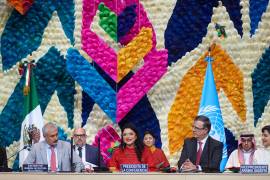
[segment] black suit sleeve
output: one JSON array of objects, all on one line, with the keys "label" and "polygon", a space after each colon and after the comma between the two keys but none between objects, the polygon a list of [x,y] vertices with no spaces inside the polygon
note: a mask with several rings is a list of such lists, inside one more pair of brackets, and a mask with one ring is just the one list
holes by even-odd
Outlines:
[{"label": "black suit sleeve", "polygon": [[182,165],[186,160],[187,159],[189,158],[188,154],[188,150],[187,145],[188,144],[186,139],[185,138],[183,147],[180,158],[178,162],[178,168],[180,169]]},{"label": "black suit sleeve", "polygon": [[9,167],[7,165],[7,160],[6,149],[4,148],[0,148],[0,167],[5,168]]},{"label": "black suit sleeve", "polygon": [[96,165],[99,165],[99,162],[100,164],[100,167],[106,167],[105,163],[104,162],[102,155],[100,154],[100,162],[99,161],[99,154],[100,152],[99,151],[97,147],[90,145],[87,144],[86,147],[86,161],[90,163],[92,163]]},{"label": "black suit sleeve", "polygon": [[210,154],[209,161],[207,165],[202,165],[202,169],[203,171],[216,172],[220,172],[220,163],[222,159],[223,149],[223,143],[220,142],[215,140],[212,140],[210,146]]}]

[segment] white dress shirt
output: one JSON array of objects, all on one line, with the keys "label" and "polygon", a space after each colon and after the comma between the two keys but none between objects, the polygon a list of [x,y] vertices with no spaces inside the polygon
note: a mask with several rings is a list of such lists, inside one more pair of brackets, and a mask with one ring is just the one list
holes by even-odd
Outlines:
[{"label": "white dress shirt", "polygon": [[[85,144],[82,148],[82,157],[81,158],[83,163],[85,164],[86,160],[85,156],[86,158],[86,151]],[[75,150],[78,155],[79,155],[79,153],[78,146],[75,146]]]},{"label": "white dress shirt", "polygon": [[199,149],[199,142],[203,143],[202,144],[202,150],[203,150],[205,145],[208,138],[208,136],[206,136],[203,140],[199,141],[197,141],[197,153]]}]

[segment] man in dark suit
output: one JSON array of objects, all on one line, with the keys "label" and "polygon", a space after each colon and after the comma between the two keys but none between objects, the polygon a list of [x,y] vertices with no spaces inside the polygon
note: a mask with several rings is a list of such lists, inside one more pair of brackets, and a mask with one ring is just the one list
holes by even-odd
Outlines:
[{"label": "man in dark suit", "polygon": [[74,140],[75,148],[76,153],[81,157],[83,163],[84,163],[86,171],[87,170],[93,170],[93,167],[98,167],[96,166],[105,167],[105,165],[101,154],[98,153],[100,153],[97,147],[87,144],[86,145],[86,140],[87,136],[84,128],[75,128],[73,136],[74,136]]},{"label": "man in dark suit", "polygon": [[7,160],[6,149],[1,147],[0,147],[0,171],[4,171],[8,168],[7,164]]},{"label": "man in dark suit", "polygon": [[200,115],[195,118],[192,129],[193,133],[193,137],[185,139],[183,148],[180,159],[179,158],[178,165],[179,169],[183,172],[188,171],[192,171],[215,172],[219,172],[219,168],[222,157],[223,143],[216,140],[209,136],[209,133],[211,129],[211,123],[208,117]]}]

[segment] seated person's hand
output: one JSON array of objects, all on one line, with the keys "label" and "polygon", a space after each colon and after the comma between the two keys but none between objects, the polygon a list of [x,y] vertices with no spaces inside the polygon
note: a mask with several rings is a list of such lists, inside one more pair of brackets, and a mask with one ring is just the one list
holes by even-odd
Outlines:
[{"label": "seated person's hand", "polygon": [[95,171],[94,170],[92,166],[90,165],[85,165],[85,172],[91,173]]},{"label": "seated person's hand", "polygon": [[110,172],[116,172],[119,171],[115,168],[117,167],[109,167]]},{"label": "seated person's hand", "polygon": [[182,165],[182,170],[187,171],[192,171],[197,170],[196,164],[195,166],[188,158]]},{"label": "seated person's hand", "polygon": [[156,165],[157,170],[158,169],[161,169],[164,163],[164,161]]}]

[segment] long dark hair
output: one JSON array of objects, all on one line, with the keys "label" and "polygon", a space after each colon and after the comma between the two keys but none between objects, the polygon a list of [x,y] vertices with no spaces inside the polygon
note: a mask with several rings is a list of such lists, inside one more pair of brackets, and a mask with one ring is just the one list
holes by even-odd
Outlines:
[{"label": "long dark hair", "polygon": [[138,132],[134,125],[130,123],[127,123],[129,124],[126,124],[122,127],[121,132],[122,130],[121,139],[120,149],[123,151],[126,147],[126,143],[124,143],[123,138],[123,133],[125,129],[130,129],[135,132],[135,133],[137,137],[137,138],[134,143],[134,146],[137,157],[137,159],[141,162],[143,150],[144,150],[144,146],[142,141],[141,140]]},{"label": "long dark hair", "polygon": [[156,138],[155,134],[151,131],[148,130],[144,132],[144,136],[148,134],[151,135],[155,140]]}]

